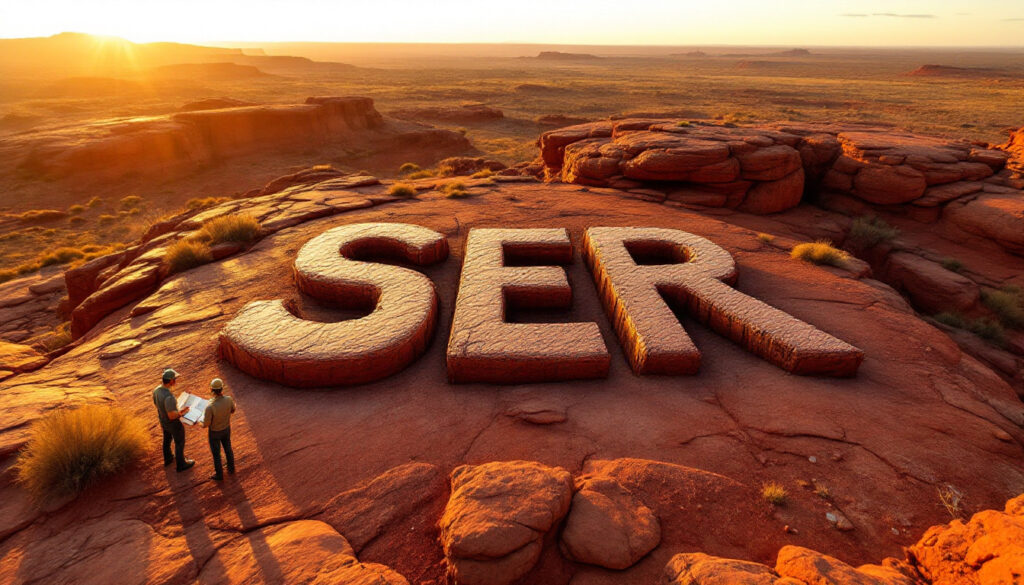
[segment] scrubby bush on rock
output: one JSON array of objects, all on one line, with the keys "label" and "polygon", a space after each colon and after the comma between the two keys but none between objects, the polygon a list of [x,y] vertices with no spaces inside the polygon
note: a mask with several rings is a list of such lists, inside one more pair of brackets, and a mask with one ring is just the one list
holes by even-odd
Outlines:
[{"label": "scrubby bush on rock", "polygon": [[120,408],[101,405],[89,405],[76,408],[55,411],[34,423],[27,443],[19,455],[15,468],[17,479],[37,500],[76,494],[97,478],[115,473],[127,467],[145,452],[148,437],[144,425],[136,418]]},{"label": "scrubby bush on rock", "polygon": [[213,257],[209,243],[188,239],[181,239],[170,246],[166,252],[165,259],[168,273],[172,274],[182,272],[213,261]]},{"label": "scrubby bush on rock", "polygon": [[819,265],[828,265],[842,267],[849,256],[844,252],[832,246],[832,242],[825,240],[820,240],[812,243],[804,243],[794,246],[791,252],[791,256],[796,259],[804,260]]}]

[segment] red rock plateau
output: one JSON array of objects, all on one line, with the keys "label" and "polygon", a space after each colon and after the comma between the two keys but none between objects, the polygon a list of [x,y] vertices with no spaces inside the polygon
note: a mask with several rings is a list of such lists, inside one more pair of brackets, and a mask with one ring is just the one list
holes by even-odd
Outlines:
[{"label": "red rock plateau", "polygon": [[[1001,148],[875,130],[812,126],[750,128],[629,119],[550,131],[540,139],[544,163],[499,171],[492,179],[465,179],[465,196],[447,197],[443,178],[412,181],[417,197],[397,197],[373,177],[306,173],[283,178],[254,196],[162,221],[134,246],[65,273],[75,342],[51,355],[0,345],[0,464],[9,470],[32,422],[53,409],[86,403],[115,403],[147,421],[152,450],[136,468],[94,485],[76,499],[35,506],[7,472],[0,477],[0,583],[350,583],[504,585],[676,584],[889,585],[1017,584],[1024,578],[1024,389],[1020,331],[1010,332],[1002,349],[928,318],[937,309],[984,315],[979,292],[1024,282],[1024,225],[1019,134]],[[393,331],[418,349],[407,367],[377,382],[317,389],[298,389],[247,374],[220,357],[231,328],[253,303],[275,303],[315,332],[301,339],[279,338],[293,354],[323,350],[331,335],[373,315],[365,289],[357,293],[357,309],[321,294],[338,275],[321,270],[332,251],[366,259],[345,245],[352,232],[390,223],[420,226],[384,258],[419,277],[417,306],[436,306],[431,333],[414,328]],[[749,324],[756,316],[741,317],[731,329],[681,290],[663,296],[666,330],[681,324],[700,355],[699,370],[683,375],[636,374],[638,350],[613,303],[622,286],[649,287],[657,270],[694,270],[708,269],[704,278],[835,340],[837,350],[859,364],[843,376],[793,374]],[[210,461],[202,432],[189,428],[187,453],[198,460],[198,472],[176,473],[159,465],[159,432],[149,394],[168,365],[182,373],[179,389],[204,393],[211,378],[222,377],[240,407],[232,426],[239,473],[221,484],[204,480]],[[592,334],[593,346],[562,347],[569,357],[591,356],[589,380],[494,384],[494,347],[526,352],[566,331]],[[220,248],[214,262],[170,276],[162,265],[166,248],[210,219],[242,212],[259,218],[263,234],[253,245]],[[898,237],[835,268],[790,258],[792,245],[825,237],[844,245],[855,217],[868,211],[902,229]],[[687,233],[696,256],[625,248],[638,268],[630,270],[622,253],[603,277],[591,273],[602,235],[639,227]],[[50,284],[37,280],[12,282],[4,292],[43,307]],[[527,265],[501,229],[526,229]],[[773,506],[760,492],[771,481],[789,490],[785,503]],[[459,338],[462,303],[469,318],[482,340]],[[555,297],[557,303],[512,302],[499,312],[504,287],[517,302]],[[391,266],[373,265],[383,287],[396,275]],[[452,349],[477,360],[449,367]],[[964,259],[960,273],[942,268],[947,257]],[[406,301],[380,297],[379,312]],[[517,173],[547,173],[550,184]]]},{"label": "red rock plateau", "polygon": [[337,145],[382,151],[425,151],[441,157],[470,149],[469,141],[459,133],[425,125],[384,118],[374,107],[372,99],[357,97],[310,97],[302,104],[240,106],[231,102],[187,105],[182,112],[165,116],[108,120],[82,126],[28,133],[6,140],[0,148],[0,156],[11,172],[24,172],[64,179],[98,179],[110,181],[126,177],[149,176],[162,179],[177,176],[235,157],[266,152],[279,153],[329,145]]}]

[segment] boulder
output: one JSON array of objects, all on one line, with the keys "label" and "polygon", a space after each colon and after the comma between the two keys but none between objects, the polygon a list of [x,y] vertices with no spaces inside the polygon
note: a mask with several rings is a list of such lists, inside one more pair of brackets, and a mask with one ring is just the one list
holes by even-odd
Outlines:
[{"label": "boulder", "polygon": [[887,283],[905,292],[917,308],[928,315],[946,311],[968,311],[978,303],[980,296],[979,286],[973,281],[962,275],[946,269],[939,264],[908,252],[894,252],[889,255],[885,270],[885,279]]},{"label": "boulder", "polygon": [[48,358],[29,346],[0,341],[0,370],[7,370],[15,373],[32,371],[40,368],[46,365],[49,360]]},{"label": "boulder", "polygon": [[775,570],[779,576],[792,578],[807,585],[905,585],[906,577],[898,572],[887,573],[871,569],[867,572],[861,571],[835,558],[806,548],[789,545],[779,550]]},{"label": "boulder", "polygon": [[864,168],[860,170],[853,179],[853,193],[859,197],[869,202],[884,205],[890,205],[910,202],[922,196],[927,186],[924,174],[910,166],[894,166],[881,165]]},{"label": "boulder", "polygon": [[659,585],[797,585],[798,582],[791,579],[781,578],[770,568],[760,563],[716,557],[701,553],[685,553],[675,555],[666,565]]},{"label": "boulder", "polygon": [[1008,501],[1003,511],[995,510],[985,510],[977,513],[968,521],[955,520],[946,525],[934,526],[927,531],[917,543],[907,549],[908,558],[932,585],[958,585],[963,584],[992,585],[1018,585],[1024,578],[1024,494]]},{"label": "boulder", "polygon": [[660,524],[653,512],[618,482],[610,478],[584,478],[579,481],[561,537],[561,547],[566,557],[574,561],[597,565],[612,569],[625,569],[633,565],[658,545],[661,538]]},{"label": "boulder", "polygon": [[509,461],[457,467],[451,474],[451,495],[440,522],[440,538],[450,572],[456,583],[463,585],[506,585],[525,575],[539,560],[545,535],[554,528],[569,509],[573,489],[571,475],[565,469],[548,467],[535,462]]},{"label": "boulder", "polygon": [[797,206],[803,198],[805,174],[803,168],[798,166],[794,171],[777,180],[755,183],[750,189],[737,209],[745,212],[762,215],[780,212]]},{"label": "boulder", "polygon": [[1024,256],[1024,197],[1019,190],[1015,193],[986,193],[968,201],[956,201],[948,205],[943,212],[943,219],[952,223],[965,231],[994,240],[1012,253]]},{"label": "boulder", "polygon": [[136,264],[128,267],[114,275],[101,289],[88,297],[71,313],[71,332],[74,339],[80,338],[110,313],[156,290],[160,280],[160,266],[155,264]]},{"label": "boulder", "polygon": [[266,582],[319,585],[409,585],[405,578],[383,565],[359,562],[347,540],[329,525],[315,520],[298,520],[261,528],[236,538],[219,549],[212,561],[204,564],[196,581],[198,585],[227,585]]}]

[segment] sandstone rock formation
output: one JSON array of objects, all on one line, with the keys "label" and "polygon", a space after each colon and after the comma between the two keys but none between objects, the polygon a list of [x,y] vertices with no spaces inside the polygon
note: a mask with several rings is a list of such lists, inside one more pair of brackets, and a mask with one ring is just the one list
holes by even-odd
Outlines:
[{"label": "sandstone rock formation", "polygon": [[547,177],[567,182],[631,190],[644,199],[708,207],[726,207],[757,214],[775,213],[797,206],[807,193],[811,197],[828,192],[827,207],[842,207],[841,197],[886,209],[910,205],[906,213],[930,222],[944,215],[964,229],[994,239],[1011,250],[1021,251],[1022,192],[1024,181],[1014,169],[1016,137],[1000,148],[982,146],[962,140],[948,140],[871,127],[797,123],[739,127],[705,122],[675,121],[633,118],[582,124],[543,133],[539,144]]},{"label": "sandstone rock formation", "polygon": [[[146,422],[152,446],[136,469],[96,484],[79,498],[39,510],[8,474],[0,474],[0,582],[188,584],[219,578],[217,566],[259,567],[249,580],[268,584],[314,563],[272,552],[300,540],[321,559],[341,560],[334,535],[322,525],[277,534],[295,522],[322,521],[347,540],[363,565],[383,564],[413,583],[444,583],[448,566],[444,543],[463,523],[454,511],[469,511],[505,545],[516,546],[502,534],[524,535],[526,545],[495,558],[454,556],[455,568],[501,565],[533,585],[655,583],[674,555],[689,552],[760,563],[771,573],[757,582],[792,581],[772,569],[779,549],[793,544],[854,566],[856,579],[872,577],[894,585],[925,585],[944,573],[974,584],[1015,564],[1010,520],[952,523],[941,546],[918,556],[944,560],[932,574],[896,558],[933,525],[949,520],[935,489],[949,483],[965,494],[965,513],[1001,507],[1024,486],[1024,408],[1013,388],[989,362],[977,359],[914,311],[896,291],[861,271],[817,266],[789,258],[792,244],[826,236],[841,242],[851,221],[842,214],[807,205],[769,216],[664,206],[623,190],[535,182],[523,176],[467,181],[467,198],[447,199],[433,178],[415,182],[419,196],[400,200],[364,177],[334,177],[168,219],[104,267],[82,273],[86,298],[120,271],[158,261],[162,248],[214,217],[245,211],[262,219],[263,239],[230,256],[160,280],[153,291],[114,310],[46,366],[0,381],[0,465],[9,468],[33,421],[54,409],[86,403],[115,403]],[[340,322],[353,316],[296,291],[292,271],[298,251],[311,239],[337,226],[381,222],[416,224],[447,236],[452,258],[422,270],[436,285],[439,301],[438,332],[421,358],[387,380],[325,391],[297,391],[254,378],[217,358],[217,335],[248,303],[268,299],[291,299],[318,321]],[[705,361],[692,379],[633,375],[581,256],[587,228],[643,226],[681,230],[708,239],[735,256],[739,290],[864,350],[859,376],[840,380],[789,375],[680,313]],[[469,233],[476,228],[567,229],[575,260],[562,266],[574,300],[565,310],[511,312],[511,322],[595,323],[610,353],[608,378],[553,385],[448,385],[443,362]],[[214,377],[224,378],[240,406],[231,431],[240,470],[223,485],[204,481],[210,462],[197,429],[189,429],[187,453],[199,461],[197,472],[178,474],[159,465],[159,431],[148,395],[163,366],[183,372],[182,389],[201,389]],[[559,467],[582,477],[612,479],[659,519],[661,543],[626,570],[570,561],[560,552],[561,529],[571,521],[571,479]],[[892,246],[937,263],[947,256],[965,260],[963,274],[984,289],[1021,281],[1020,257],[944,222],[914,231],[915,219],[895,217],[903,232]],[[497,489],[497,498],[481,500],[450,493],[445,477],[464,464],[472,469],[536,467],[551,489]],[[791,493],[785,506],[770,507],[758,492],[767,481],[781,482]],[[494,503],[536,512],[545,520],[526,530]],[[842,515],[854,529],[843,532],[827,519]],[[848,567],[815,557],[838,575],[848,575]],[[801,485],[828,486],[826,499]],[[1006,508],[1017,517],[1020,500]]]},{"label": "sandstone rock formation", "polygon": [[554,528],[568,510],[572,496],[572,478],[565,469],[548,467],[532,462],[514,461],[510,462],[495,462],[477,466],[462,466],[454,470],[451,477],[451,497],[440,521],[442,545],[454,580],[461,585],[507,585],[522,576],[535,565],[540,556],[545,535]]},{"label": "sandstone rock formation", "polygon": [[[202,585],[241,584],[269,581],[284,583],[327,585],[332,584],[355,585],[408,585],[408,580],[385,566],[373,563],[360,563],[348,541],[328,524],[312,520],[297,520],[259,529],[233,540],[222,546],[198,574],[197,583]],[[265,565],[268,559],[253,554],[254,549],[263,552],[275,561],[277,566],[270,568]]]},{"label": "sandstone rock formation", "polygon": [[349,143],[372,149],[407,149],[413,147],[443,155],[467,150],[470,142],[459,133],[412,123],[387,120],[374,108],[372,99],[360,97],[309,97],[304,104],[251,106],[209,110],[197,110],[162,116],[103,122],[70,129],[25,134],[6,142],[0,152],[8,164],[41,175],[64,179],[81,177],[111,180],[129,175],[174,174],[246,154]]},{"label": "sandstone rock formation", "polygon": [[470,175],[482,171],[490,171],[494,172],[506,169],[506,165],[500,162],[479,157],[449,157],[438,162],[438,171],[441,176],[461,176]]},{"label": "sandstone rock formation", "polygon": [[69,309],[63,302],[63,298],[67,292],[64,275],[52,268],[47,268],[37,274],[0,284],[0,341],[15,343],[29,343],[53,330],[60,325],[62,315]]},{"label": "sandstone rock formation", "polygon": [[561,538],[561,546],[567,558],[579,562],[597,565],[612,569],[625,569],[633,565],[660,543],[661,531],[657,518],[652,511],[614,479],[584,477],[577,480],[576,490]]},{"label": "sandstone rock formation", "polygon": [[767,566],[754,562],[716,557],[701,553],[683,553],[674,556],[666,566],[660,582],[661,585],[799,585],[800,581],[780,577]]}]

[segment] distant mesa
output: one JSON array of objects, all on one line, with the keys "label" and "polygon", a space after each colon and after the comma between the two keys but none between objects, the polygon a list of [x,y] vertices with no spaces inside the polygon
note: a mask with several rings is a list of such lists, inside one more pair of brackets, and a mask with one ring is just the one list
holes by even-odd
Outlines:
[{"label": "distant mesa", "polygon": [[[212,109],[191,105],[193,109],[169,115],[130,119],[103,120],[96,123],[50,131],[27,133],[5,140],[5,157],[0,158],[0,171],[9,172],[9,165],[36,173],[65,179],[87,177],[104,180],[140,175],[185,173],[201,165],[217,163],[234,157],[264,152],[286,152],[337,144],[376,151],[412,149],[437,159],[469,150],[469,141],[461,133],[416,123],[385,119],[374,107],[372,99],[361,97],[311,97],[301,104],[254,105]],[[207,105],[234,104],[231,100]]]},{"label": "distant mesa", "polygon": [[162,66],[151,70],[149,74],[153,77],[164,79],[182,79],[207,81],[212,80],[229,80],[250,79],[270,76],[255,67],[247,65],[241,65],[234,63],[224,62],[222,63],[190,63]]},{"label": "distant mesa", "polygon": [[513,89],[515,92],[525,94],[539,95],[550,94],[558,94],[571,92],[571,89],[549,85],[530,83],[517,84]]},{"label": "distant mesa", "polygon": [[943,77],[966,78],[997,78],[1020,77],[1020,74],[1014,74],[1005,70],[985,68],[968,68],[935,64],[925,64],[910,72],[905,75],[919,77]]},{"label": "distant mesa", "polygon": [[646,110],[626,112],[609,116],[609,120],[638,119],[699,119],[708,117],[707,113],[697,110],[678,109],[674,110],[664,110],[654,111]]},{"label": "distant mesa", "polygon": [[465,104],[458,106],[437,106],[414,108],[402,108],[387,112],[392,117],[403,120],[425,120],[460,123],[479,123],[503,119],[504,115],[501,110],[482,104]]},{"label": "distant mesa", "polygon": [[669,55],[675,57],[696,58],[707,58],[708,54],[700,50],[695,50],[687,52],[679,53],[673,53]]},{"label": "distant mesa", "polygon": [[556,51],[542,51],[537,55],[536,59],[547,60],[593,60],[602,58],[595,55],[586,53],[571,53]]},{"label": "distant mesa", "polygon": [[756,60],[743,60],[736,63],[736,67],[739,69],[743,69],[762,70],[780,68],[790,64],[776,61]]},{"label": "distant mesa", "polygon": [[180,107],[178,111],[185,112],[223,109],[252,106],[257,104],[231,98],[222,97],[220,98],[209,98],[187,103]]},{"label": "distant mesa", "polygon": [[810,50],[799,48],[795,48],[788,50],[782,51],[768,54],[771,56],[796,57],[809,56],[812,54]]}]

